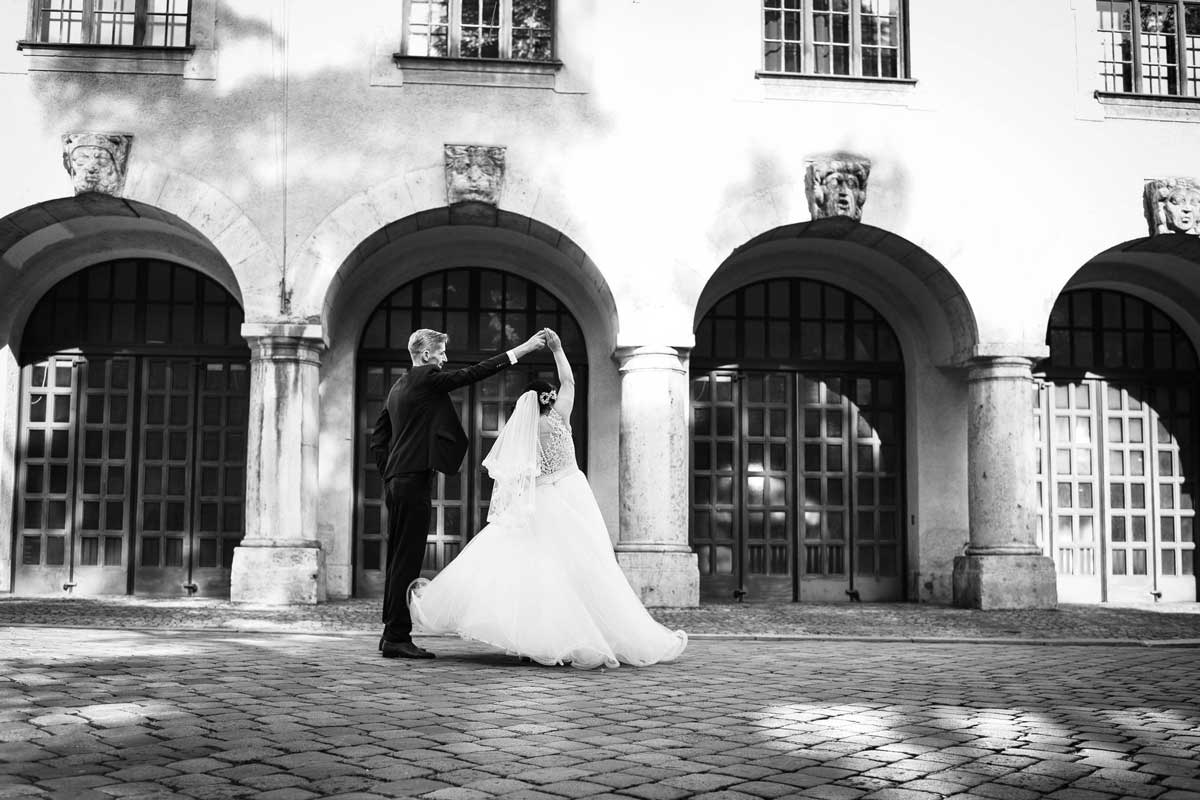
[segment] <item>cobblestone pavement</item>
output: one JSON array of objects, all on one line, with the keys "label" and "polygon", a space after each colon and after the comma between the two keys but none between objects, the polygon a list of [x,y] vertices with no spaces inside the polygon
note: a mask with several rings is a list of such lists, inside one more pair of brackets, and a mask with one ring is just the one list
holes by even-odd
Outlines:
[{"label": "cobblestone pavement", "polygon": [[[1051,611],[981,611],[923,604],[898,603],[878,604],[707,604],[695,609],[674,610],[656,609],[651,612],[671,628],[682,628],[694,636],[719,635],[932,640],[1089,641],[1102,640],[1132,642],[1155,641],[1200,642],[1200,603],[1129,606],[1063,605]],[[83,598],[36,598],[0,597],[0,625],[33,624],[95,628],[152,628],[311,632],[370,632],[379,630],[380,600],[353,600],[298,607],[251,606],[209,599],[158,599],[135,597]]]},{"label": "cobblestone pavement", "polygon": [[440,658],[418,662],[379,659],[374,634],[54,628],[26,624],[0,630],[0,798],[253,798],[295,800],[314,797],[367,798],[672,800],[687,797],[723,800],[788,797],[900,800],[951,797],[1087,800],[1200,797],[1200,647],[1145,647],[806,640],[703,639],[693,642],[677,664],[587,672],[525,664],[487,648],[447,638],[423,640]]}]

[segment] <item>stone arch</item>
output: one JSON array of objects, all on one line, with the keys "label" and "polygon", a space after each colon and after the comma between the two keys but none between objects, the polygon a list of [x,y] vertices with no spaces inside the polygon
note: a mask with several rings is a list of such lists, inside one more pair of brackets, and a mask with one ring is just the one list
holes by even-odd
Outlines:
[{"label": "stone arch", "polygon": [[762,233],[736,247],[714,272],[697,298],[694,321],[696,325],[714,303],[734,288],[757,279],[788,274],[820,279],[859,294],[888,317],[902,342],[908,358],[915,352],[925,352],[933,363],[942,366],[961,364],[971,357],[978,340],[978,328],[969,301],[949,271],[921,247],[892,232],[845,218],[833,218],[784,225]]},{"label": "stone arch", "polygon": [[1182,329],[1196,349],[1200,351],[1200,236],[1168,234],[1132,239],[1099,252],[1076,270],[1050,298],[1046,313],[1064,291],[1080,288],[1105,288],[1116,289],[1146,300],[1166,312]]},{"label": "stone arch", "polygon": [[273,321],[279,316],[279,299],[283,270],[275,248],[268,243],[261,231],[236,202],[211,185],[184,173],[153,164],[135,164],[130,169],[124,193],[125,198],[153,206],[183,221],[207,240],[237,277],[240,293],[234,293],[242,302],[248,322]]},{"label": "stone arch", "polygon": [[199,230],[178,216],[142,202],[94,193],[42,202],[17,211],[0,220],[0,312],[0,342],[19,352],[21,331],[38,299],[51,287],[74,272],[103,261],[125,258],[157,258],[190,267],[216,280],[245,307],[246,290],[227,260]]},{"label": "stone arch", "polygon": [[[292,313],[320,314],[329,346],[321,362],[321,438],[319,447],[322,481],[318,529],[327,555],[328,585],[331,596],[348,596],[352,588],[351,545],[355,431],[355,393],[359,342],[369,315],[388,294],[421,275],[458,267],[487,267],[514,273],[536,283],[556,296],[580,323],[587,343],[588,379],[588,476],[611,530],[617,528],[617,437],[609,435],[619,427],[619,377],[613,357],[617,334],[617,310],[615,300],[598,268],[570,236],[543,221],[520,213],[471,203],[414,212],[370,230],[360,230],[360,220],[343,206],[336,218],[352,220],[363,238],[351,246],[341,240],[349,235],[347,228],[333,238],[337,247],[318,258],[316,240],[310,241],[304,268],[320,269],[320,278],[292,283],[296,291],[307,291],[305,298],[292,297]],[[335,269],[329,270],[326,259],[331,252],[343,253]],[[398,352],[396,362],[406,363],[407,353]],[[332,235],[333,228],[323,225],[324,234]]]},{"label": "stone arch", "polygon": [[519,171],[509,166],[498,208],[469,203],[455,206],[453,216],[447,205],[444,165],[409,170],[348,198],[321,221],[287,264],[288,303],[293,317],[324,320],[327,326],[344,275],[382,246],[388,235],[403,235],[418,230],[450,224],[473,224],[512,230],[539,238],[577,262],[602,293],[608,292],[600,275],[584,254],[589,248],[581,224],[570,216],[568,200],[551,187],[539,185]]}]

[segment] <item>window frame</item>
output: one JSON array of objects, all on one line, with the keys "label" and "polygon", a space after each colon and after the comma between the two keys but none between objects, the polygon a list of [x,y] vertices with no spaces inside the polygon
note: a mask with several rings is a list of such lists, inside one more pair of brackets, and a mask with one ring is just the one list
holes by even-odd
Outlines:
[{"label": "window frame", "polygon": [[96,0],[82,0],[79,12],[81,16],[80,24],[82,39],[76,42],[58,42],[41,38],[44,27],[43,16],[50,9],[46,8],[47,0],[29,0],[29,13],[26,39],[18,43],[19,49],[31,48],[118,49],[137,51],[183,51],[193,49],[192,40],[194,17],[194,0],[181,0],[185,8],[182,14],[186,19],[183,44],[170,44],[160,45],[143,43],[148,32],[147,19],[150,14],[149,7],[150,0],[134,0],[134,43],[94,42],[92,37],[96,29],[95,16],[98,12],[96,8]]},{"label": "window frame", "polygon": [[[895,0],[897,7],[896,17],[899,36],[897,51],[897,76],[863,75],[862,70],[863,45],[862,40],[862,15],[861,0],[849,0],[850,34],[849,48],[850,72],[845,74],[833,72],[825,73],[813,71],[815,58],[814,47],[818,44],[814,40],[814,14],[821,13],[813,8],[813,0],[800,0],[799,8],[792,10],[801,15],[801,71],[773,70],[767,67],[765,45],[768,40],[766,36],[767,12],[767,0],[759,2],[759,40],[760,52],[758,77],[808,78],[843,81],[912,82],[909,55],[908,0]],[[793,40],[781,39],[775,40],[782,43]]]},{"label": "window frame", "polygon": [[412,0],[403,0],[403,21],[400,48],[395,57],[406,59],[426,59],[430,61],[492,64],[507,63],[522,65],[558,65],[557,8],[557,0],[548,0],[550,20],[550,53],[546,59],[533,59],[513,58],[512,53],[513,38],[512,11],[513,0],[496,0],[500,3],[499,49],[497,57],[473,56],[461,55],[462,29],[462,10],[463,0],[447,0],[447,53],[443,55],[413,54],[409,52],[410,33],[412,22]]},{"label": "window frame", "polygon": [[[1200,100],[1200,84],[1194,93],[1189,93],[1189,69],[1195,69],[1200,74],[1200,63],[1192,64],[1188,61],[1187,9],[1192,6],[1200,13],[1200,3],[1193,0],[1119,0],[1128,3],[1131,17],[1129,31],[1131,80],[1132,88],[1128,90],[1107,87],[1107,73],[1102,70],[1104,66],[1123,62],[1098,60],[1096,75],[1102,86],[1095,92],[1098,97],[1157,99],[1168,100],[1183,99]],[[1177,93],[1145,91],[1145,64],[1143,64],[1141,10],[1143,3],[1174,5],[1176,14],[1176,30],[1171,40],[1176,72]],[[1092,28],[1093,34],[1111,34],[1113,30],[1100,28],[1098,1],[1095,6],[1097,17]],[[1102,49],[1101,56],[1108,56],[1107,41],[1103,36],[1100,40]],[[1200,62],[1200,47],[1196,47],[1197,62]]]}]

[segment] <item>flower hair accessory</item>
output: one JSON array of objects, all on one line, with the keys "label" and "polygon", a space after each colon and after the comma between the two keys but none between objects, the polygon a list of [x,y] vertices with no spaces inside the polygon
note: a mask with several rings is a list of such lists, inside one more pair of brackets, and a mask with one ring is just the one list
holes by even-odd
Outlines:
[{"label": "flower hair accessory", "polygon": [[538,395],[540,404],[544,406],[554,403],[557,399],[557,391],[553,389],[549,391],[542,392]]}]

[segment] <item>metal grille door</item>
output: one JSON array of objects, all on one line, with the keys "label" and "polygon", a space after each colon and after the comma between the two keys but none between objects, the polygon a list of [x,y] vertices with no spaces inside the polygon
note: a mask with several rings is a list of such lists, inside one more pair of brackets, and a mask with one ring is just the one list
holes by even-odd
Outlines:
[{"label": "metal grille door", "polygon": [[699,560],[702,595],[707,599],[844,601],[850,593],[864,600],[890,600],[902,598],[901,411],[898,378],[749,372],[744,374],[715,371],[707,375],[693,375],[692,508],[691,541]]},{"label": "metal grille door", "polygon": [[752,283],[720,299],[698,324],[692,359],[692,447],[691,542],[699,561],[702,595],[707,599],[777,599],[815,601],[890,600],[903,598],[903,362],[894,332],[881,315],[848,291],[816,280],[779,278]]},{"label": "metal grille door", "polygon": [[232,550],[243,534],[249,351],[240,335],[242,310],[222,286],[192,269],[146,258],[99,263],[63,279],[39,300],[24,331],[20,434],[17,458],[18,487],[16,591],[34,593],[120,594],[128,593],[228,595]]},{"label": "metal grille door", "polygon": [[1183,467],[1191,449],[1180,436],[1189,436],[1195,388],[1124,386],[1093,379],[1073,384],[1041,384],[1036,425],[1046,437],[1040,449],[1050,469],[1039,475],[1039,495],[1042,499],[1041,539],[1044,551],[1054,558],[1059,575],[1059,597],[1066,602],[1146,602],[1153,599],[1196,600],[1193,489]]}]

